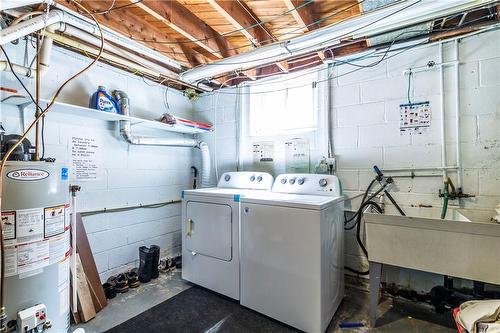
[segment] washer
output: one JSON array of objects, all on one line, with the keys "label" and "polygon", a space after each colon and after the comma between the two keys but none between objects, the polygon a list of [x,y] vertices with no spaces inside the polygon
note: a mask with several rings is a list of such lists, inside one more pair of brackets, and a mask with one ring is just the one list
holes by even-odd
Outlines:
[{"label": "washer", "polygon": [[189,190],[183,191],[182,210],[182,278],[237,300],[240,298],[239,243],[240,221],[240,198],[245,195],[252,194],[257,195],[271,191],[273,178],[270,174],[259,172],[229,172],[222,175],[216,188]]},{"label": "washer", "polygon": [[331,175],[297,174],[283,174],[276,178],[272,191],[261,195],[248,194],[242,197],[241,240],[241,304],[247,307],[306,332],[324,332],[328,326],[344,295],[344,284],[343,215],[344,203],[338,178]]}]

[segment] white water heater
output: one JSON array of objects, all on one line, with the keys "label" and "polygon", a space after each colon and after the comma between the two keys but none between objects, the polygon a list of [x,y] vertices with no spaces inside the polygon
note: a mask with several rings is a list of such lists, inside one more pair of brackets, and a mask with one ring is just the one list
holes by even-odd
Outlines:
[{"label": "white water heater", "polygon": [[67,333],[70,323],[69,279],[70,255],[70,217],[68,168],[54,163],[42,162],[8,161],[3,176],[2,220],[4,228],[5,250],[5,288],[4,302],[6,309],[8,327],[17,324],[17,332],[29,332],[34,328],[39,330],[51,326],[49,332],[60,333]]}]

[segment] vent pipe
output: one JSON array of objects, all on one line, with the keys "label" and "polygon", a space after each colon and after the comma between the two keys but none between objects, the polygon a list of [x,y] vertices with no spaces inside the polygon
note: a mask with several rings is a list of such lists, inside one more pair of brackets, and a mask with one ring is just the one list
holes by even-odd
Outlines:
[{"label": "vent pipe", "polygon": [[[207,143],[193,139],[161,138],[138,136],[133,135],[131,131],[131,124],[129,120],[120,120],[120,134],[122,138],[130,144],[135,145],[149,145],[158,146],[181,147],[191,147],[200,149],[202,160],[202,185],[205,187],[210,185],[211,164],[209,147]],[[130,108],[129,99],[126,93],[122,91],[118,90],[114,91],[114,95],[118,101],[122,114],[126,116],[130,116]]]}]

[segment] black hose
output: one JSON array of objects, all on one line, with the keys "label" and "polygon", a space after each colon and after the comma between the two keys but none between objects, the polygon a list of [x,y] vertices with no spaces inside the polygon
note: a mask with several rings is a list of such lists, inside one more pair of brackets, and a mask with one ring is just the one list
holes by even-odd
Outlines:
[{"label": "black hose", "polygon": [[[371,189],[371,188],[377,179],[373,179],[370,183],[369,185],[365,191],[363,197],[361,201],[361,203],[365,202],[366,198],[367,197],[369,192]],[[354,220],[357,216],[359,212],[359,208],[358,210],[353,217],[352,215],[352,217],[349,220],[345,219],[344,224],[346,224]]]},{"label": "black hose", "polygon": [[[368,259],[368,252],[361,239],[361,222],[363,215],[363,211],[366,206],[371,205],[376,208],[376,209],[379,213],[383,213],[383,211],[381,207],[376,203],[372,201],[368,200],[369,201],[363,202],[358,210],[359,215],[358,213],[357,217],[356,222],[351,228],[351,229],[355,226],[357,226],[356,237],[357,242],[367,259]],[[369,270],[363,271],[359,271],[354,269],[347,266],[345,266],[345,269],[359,275],[367,275],[369,274]]]}]

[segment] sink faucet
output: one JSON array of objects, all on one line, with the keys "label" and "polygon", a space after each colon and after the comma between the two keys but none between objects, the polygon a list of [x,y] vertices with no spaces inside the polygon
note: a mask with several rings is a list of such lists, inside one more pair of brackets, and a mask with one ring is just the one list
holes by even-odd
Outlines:
[{"label": "sink faucet", "polygon": [[449,200],[454,200],[458,199],[463,198],[475,197],[475,195],[463,193],[462,188],[458,188],[458,192],[456,189],[452,181],[449,177],[445,177],[444,182],[444,189],[443,191],[439,190],[439,192],[438,196],[443,198],[443,205],[441,215],[441,219],[445,218]]}]

